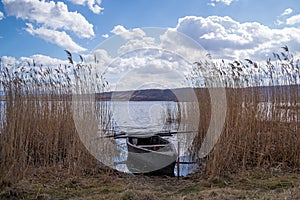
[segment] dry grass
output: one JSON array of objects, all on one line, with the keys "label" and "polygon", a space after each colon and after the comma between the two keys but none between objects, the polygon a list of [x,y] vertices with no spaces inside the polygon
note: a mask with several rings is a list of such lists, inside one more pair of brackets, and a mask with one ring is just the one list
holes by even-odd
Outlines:
[{"label": "dry grass", "polygon": [[284,174],[277,173],[273,174],[261,173],[256,172],[247,174],[240,176],[233,175],[225,177],[216,178],[209,180],[205,177],[193,175],[195,176],[180,179],[168,177],[155,177],[135,176],[123,174],[108,175],[102,172],[95,176],[82,176],[68,175],[63,170],[55,173],[51,170],[47,171],[36,170],[31,172],[24,179],[15,184],[3,186],[0,195],[0,199],[89,199],[142,200],[147,199],[151,200],[162,199],[227,199],[299,199],[300,195],[300,178],[299,174],[288,173]]}]

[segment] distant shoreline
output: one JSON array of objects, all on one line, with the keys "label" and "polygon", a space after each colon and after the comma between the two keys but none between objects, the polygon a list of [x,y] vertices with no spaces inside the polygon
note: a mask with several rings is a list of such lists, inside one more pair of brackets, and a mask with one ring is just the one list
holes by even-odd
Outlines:
[{"label": "distant shoreline", "polygon": [[[118,91],[98,93],[95,94],[95,100],[98,101],[171,101],[176,102],[178,101],[177,97],[180,96],[180,101],[189,101],[189,98],[188,98],[192,91],[194,94],[199,95],[203,94],[205,92],[209,91],[208,88],[176,88],[172,89],[148,89],[138,90]],[[290,88],[297,87],[300,95],[300,85],[278,85],[276,86],[259,86],[243,88],[224,88],[227,90],[250,90],[257,89],[261,95],[268,94],[272,90],[276,89],[277,91],[288,92]],[[67,99],[72,100],[73,95],[71,94],[55,95],[57,94],[39,94],[42,99],[44,95],[46,100],[63,100]],[[0,101],[6,101],[6,97],[3,93],[0,96]]]}]

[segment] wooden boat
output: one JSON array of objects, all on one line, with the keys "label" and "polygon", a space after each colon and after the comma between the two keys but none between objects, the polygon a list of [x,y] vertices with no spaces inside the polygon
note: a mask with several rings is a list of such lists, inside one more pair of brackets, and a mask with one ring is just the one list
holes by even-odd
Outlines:
[{"label": "wooden boat", "polygon": [[134,173],[141,173],[155,175],[165,175],[174,176],[174,169],[177,157],[177,153],[175,147],[171,142],[164,138],[158,135],[129,135],[126,140],[127,144],[128,151],[127,166],[130,171]]}]

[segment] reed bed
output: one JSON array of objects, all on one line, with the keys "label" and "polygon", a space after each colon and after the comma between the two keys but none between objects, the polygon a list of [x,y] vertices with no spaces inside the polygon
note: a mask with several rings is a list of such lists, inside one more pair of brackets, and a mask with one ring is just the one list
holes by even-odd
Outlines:
[{"label": "reed bed", "polygon": [[[85,84],[88,80],[93,75],[98,84],[97,91],[106,91],[108,86],[100,76],[98,72],[91,72],[93,65],[81,63],[75,64],[71,53],[66,50],[70,64],[64,66],[60,65],[56,66],[36,66],[35,64],[7,65],[0,63],[0,87],[2,92],[0,102],[0,183],[15,182],[24,176],[28,169],[33,168],[51,169],[53,171],[65,170],[71,174],[89,174],[98,173],[100,169],[99,161],[92,156],[81,141],[73,120],[72,97],[75,89],[78,90],[85,89]],[[94,109],[101,114],[99,125],[109,129],[110,114],[107,107],[103,102],[99,107]]]},{"label": "reed bed", "polygon": [[[300,88],[299,84],[300,76],[300,64],[289,51],[288,47],[285,46],[280,53],[274,53],[274,60],[268,59],[265,64],[259,64],[249,59],[242,61],[235,61],[231,63],[211,64],[199,62],[195,63],[195,67],[189,78],[193,81],[195,87],[199,87],[199,78],[206,79],[206,88],[202,89],[198,89],[200,117],[198,136],[194,143],[195,153],[199,149],[207,132],[211,118],[211,113],[210,96],[207,88],[211,87],[225,87],[226,91],[227,109],[225,123],[221,135],[213,149],[206,158],[206,173],[211,176],[223,175],[228,173],[245,172],[249,170],[288,171],[299,171],[300,167],[300,111],[299,96]],[[213,80],[216,76],[220,84],[216,86]],[[206,72],[213,69],[215,71],[209,75]],[[193,76],[202,73],[201,77]]]},{"label": "reed bed", "polygon": [[[225,87],[227,112],[221,135],[213,149],[206,158],[206,173],[211,176],[222,175],[228,173],[245,172],[249,170],[277,170],[298,171],[300,164],[300,130],[299,97],[300,63],[293,56],[285,46],[280,53],[274,53],[274,60],[268,59],[264,65],[255,62],[251,60],[215,63],[197,62],[188,79],[194,84],[199,104],[199,111],[198,134],[193,143],[193,151],[197,153],[209,128],[212,115],[211,111],[212,105],[209,89]],[[88,98],[92,96],[83,96],[91,91],[104,92],[109,91],[109,85],[92,64],[82,62],[75,64],[71,53],[66,50],[70,64],[62,66],[37,66],[33,63],[17,65],[5,65],[0,63],[0,179],[0,184],[17,181],[32,167],[56,171],[63,169],[72,174],[93,174],[101,171],[112,172],[100,164],[98,159],[88,151],[82,141],[88,139],[92,140],[95,135],[90,138],[79,133],[74,120],[74,109],[72,99],[73,92],[80,97]],[[113,117],[106,102],[92,105],[98,117],[99,127],[88,127],[86,131],[93,130],[110,130],[114,129]],[[170,122],[178,119],[182,121],[186,119],[194,120],[196,114],[194,104],[182,113],[168,109],[166,120]],[[83,102],[81,109],[75,113],[89,120],[90,105],[85,109]]]}]

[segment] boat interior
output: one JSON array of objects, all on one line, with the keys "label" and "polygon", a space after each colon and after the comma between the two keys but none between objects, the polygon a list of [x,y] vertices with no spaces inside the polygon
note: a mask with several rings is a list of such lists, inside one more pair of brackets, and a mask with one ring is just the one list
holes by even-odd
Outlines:
[{"label": "boat interior", "polygon": [[143,138],[137,137],[130,137],[129,140],[130,143],[140,148],[143,148],[154,151],[158,151],[158,150],[163,148],[169,145],[169,143],[168,141],[163,139],[158,136],[152,136],[150,137]]}]

